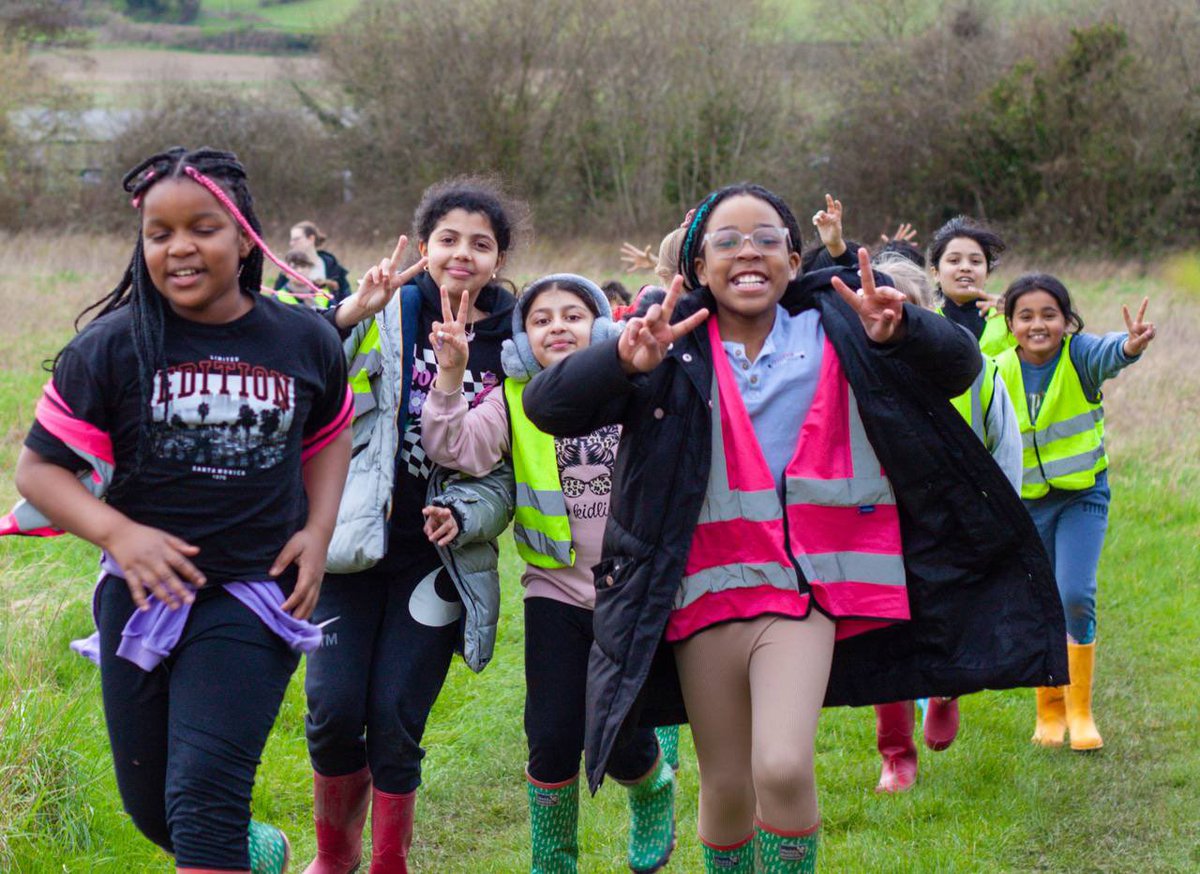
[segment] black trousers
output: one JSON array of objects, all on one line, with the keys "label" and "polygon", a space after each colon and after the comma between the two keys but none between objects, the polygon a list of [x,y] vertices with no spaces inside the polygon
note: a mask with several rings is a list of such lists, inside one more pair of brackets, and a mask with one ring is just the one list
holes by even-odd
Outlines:
[{"label": "black trousers", "polygon": [[408,793],[420,786],[423,751],[420,744],[430,711],[442,687],[458,639],[463,607],[456,590],[433,550],[406,565],[394,562],[353,575],[327,575],[312,622],[325,625],[322,648],[308,656],[306,683],[308,702],[306,729],[309,751],[314,769],[327,777],[350,774],[369,764],[375,787],[387,793]]},{"label": "black trousers", "polygon": [[[525,668],[527,689],[524,720],[529,749],[528,772],[538,782],[557,783],[570,779],[579,772],[584,740],[588,660],[593,638],[591,610],[551,599],[535,597],[525,599]],[[618,780],[631,781],[644,776],[653,767],[658,755],[658,744],[652,728],[639,728],[628,744],[616,746],[609,760],[607,773]]]},{"label": "black trousers", "polygon": [[115,654],[124,625],[136,608],[123,578],[108,575],[101,587],[98,616],[101,648],[101,688],[118,787],[126,811],[142,834],[175,856],[178,867],[249,869],[247,838],[255,770],[299,658],[245,606],[219,586],[199,591],[176,649],[149,673]]}]

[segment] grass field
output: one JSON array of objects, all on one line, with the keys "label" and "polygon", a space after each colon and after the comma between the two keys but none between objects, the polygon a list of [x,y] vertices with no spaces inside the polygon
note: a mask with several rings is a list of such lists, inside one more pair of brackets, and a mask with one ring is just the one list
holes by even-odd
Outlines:
[{"label": "grass field", "polygon": [[[1109,385],[1106,399],[1112,459],[1113,513],[1101,574],[1097,714],[1107,747],[1092,755],[1034,749],[1028,741],[1034,719],[1031,691],[984,692],[964,699],[961,739],[946,753],[924,754],[916,789],[899,798],[874,795],[877,766],[870,710],[830,710],[822,718],[817,762],[824,824],[822,870],[857,872],[1180,872],[1200,870],[1199,754],[1200,593],[1200,379],[1193,361],[1200,320],[1200,265],[1194,260],[1146,277],[1133,268],[1081,265],[1060,267],[1092,331],[1120,327],[1120,304],[1151,294],[1150,314],[1162,331],[1145,360]],[[20,872],[167,872],[170,862],[137,833],[120,808],[108,755],[95,668],[67,651],[68,640],[88,633],[96,550],[70,537],[52,541],[8,539],[0,543],[0,786],[0,870]],[[504,606],[496,660],[478,677],[456,664],[430,721],[413,870],[424,872],[515,872],[527,870],[522,728],[522,657],[518,565],[509,540],[503,546]],[[116,238],[0,236],[0,505],[15,499],[9,473],[45,375],[38,366],[69,338],[72,316],[114,282],[123,268],[129,240]],[[304,703],[299,673],[290,689],[259,771],[255,815],[286,827],[302,869],[313,849],[309,771],[303,735]],[[583,872],[623,871],[624,801],[620,788],[607,783],[596,799],[584,801],[582,819]],[[680,843],[669,871],[701,871],[695,827],[697,773],[685,730],[678,816]],[[535,251],[516,267],[521,278],[555,267],[582,269],[597,277],[616,274],[617,263],[607,246]],[[348,244],[337,251],[355,273],[380,253]]]}]

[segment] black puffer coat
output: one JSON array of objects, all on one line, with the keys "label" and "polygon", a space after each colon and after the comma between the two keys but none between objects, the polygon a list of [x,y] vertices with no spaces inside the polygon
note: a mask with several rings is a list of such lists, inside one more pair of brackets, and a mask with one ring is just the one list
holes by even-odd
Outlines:
[{"label": "black puffer coat", "polygon": [[[871,442],[891,480],[899,507],[912,620],[837,643],[826,705],[863,705],[935,695],[958,695],[983,689],[1063,684],[1067,677],[1064,621],[1053,572],[1030,517],[998,467],[947,399],[967,389],[982,364],[971,334],[935,314],[905,305],[906,338],[887,347],[869,341],[855,313],[828,285],[834,274],[856,288],[859,277],[850,270],[836,268],[805,275],[790,285],[781,303],[791,314],[815,306],[854,392]],[[526,412],[537,427],[557,436],[581,435],[613,422],[623,426],[602,561],[596,568],[595,640],[589,664],[586,757],[590,785],[596,790],[619,732],[634,725],[686,722],[672,651],[662,638],[703,500],[711,461],[710,430],[711,353],[703,328],[675,342],[665,361],[650,374],[629,378],[622,371],[613,341],[582,350],[535,377],[524,394]],[[705,305],[715,312],[712,294],[703,288],[678,303],[677,321]]]}]

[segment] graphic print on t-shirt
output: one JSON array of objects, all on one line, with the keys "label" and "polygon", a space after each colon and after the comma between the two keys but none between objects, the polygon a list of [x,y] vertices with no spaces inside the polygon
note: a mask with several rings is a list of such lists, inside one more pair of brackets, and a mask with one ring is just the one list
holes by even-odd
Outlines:
[{"label": "graphic print on t-shirt", "polygon": [[603,427],[583,437],[555,439],[556,456],[562,489],[571,517],[577,519],[589,519],[607,516],[609,503],[607,497],[612,489],[612,474],[621,432],[617,425]]},{"label": "graphic print on t-shirt", "polygon": [[244,475],[247,470],[261,470],[278,464],[283,458],[294,416],[295,394],[294,377],[266,367],[250,364],[235,356],[213,356],[209,359],[175,365],[157,375],[152,403],[152,431],[155,453],[163,458],[191,465],[194,472],[220,477]]},{"label": "graphic print on t-shirt", "polygon": [[[421,412],[437,373],[436,353],[430,348],[421,348],[419,356],[415,357],[413,377],[411,382],[406,424],[401,447],[401,458],[405,461],[409,474],[427,480],[433,467],[420,443],[421,433]],[[497,375],[491,371],[476,372],[468,369],[463,373],[462,392],[470,407],[474,407],[486,397],[487,392],[497,387],[500,381]]]}]

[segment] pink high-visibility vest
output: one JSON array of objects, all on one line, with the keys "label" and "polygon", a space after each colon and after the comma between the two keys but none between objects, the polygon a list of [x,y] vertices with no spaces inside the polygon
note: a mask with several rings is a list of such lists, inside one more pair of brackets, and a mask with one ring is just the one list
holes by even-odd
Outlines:
[{"label": "pink high-visibility vest", "polygon": [[[893,490],[868,439],[857,406],[833,346],[825,339],[817,388],[786,471],[783,502],[757,439],[720,340],[715,317],[707,321],[713,360],[712,415],[712,461],[706,494],[667,631],[667,640],[681,640],[718,622],[769,614],[804,617],[810,608],[810,592],[820,610],[839,620],[838,638],[909,618],[899,520]],[[798,567],[807,585],[802,587]]]}]

